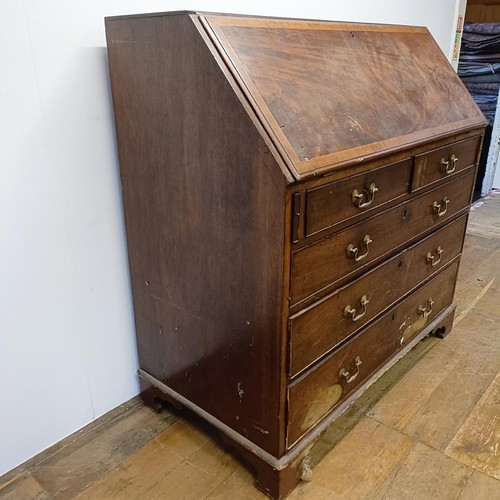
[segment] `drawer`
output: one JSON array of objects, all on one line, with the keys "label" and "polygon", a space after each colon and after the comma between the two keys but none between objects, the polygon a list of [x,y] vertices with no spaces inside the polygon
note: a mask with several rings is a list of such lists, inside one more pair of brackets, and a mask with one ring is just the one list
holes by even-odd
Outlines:
[{"label": "drawer", "polygon": [[419,284],[441,269],[460,254],[466,227],[467,216],[462,216],[430,236],[385,262],[357,280],[291,317],[289,323],[289,376],[294,377],[366,324]]},{"label": "drawer", "polygon": [[415,240],[421,234],[449,219],[469,205],[474,176],[474,169],[469,169],[468,173],[413,199],[378,214],[368,219],[292,253],[290,295],[290,306],[295,305],[307,298],[315,300],[333,289],[341,279],[347,282],[347,277],[353,273],[360,273],[382,257],[392,253],[410,240]]},{"label": "drawer", "polygon": [[407,160],[395,163],[339,181],[330,183],[326,185],[310,189],[306,192],[306,218],[305,231],[308,236],[347,220],[355,218],[400,197],[405,196],[409,191],[411,160]]},{"label": "drawer", "polygon": [[412,183],[412,191],[415,191],[435,182],[447,177],[452,176],[475,164],[481,139],[480,135],[472,138],[450,144],[416,156],[415,159],[415,166]]},{"label": "drawer", "polygon": [[458,266],[457,262],[452,264],[398,305],[390,310],[315,368],[289,385],[287,392],[288,414],[287,437],[287,448],[289,448],[328,414],[351,393],[360,386],[376,371],[380,368],[408,341],[424,329],[438,314],[452,303],[455,282]]}]

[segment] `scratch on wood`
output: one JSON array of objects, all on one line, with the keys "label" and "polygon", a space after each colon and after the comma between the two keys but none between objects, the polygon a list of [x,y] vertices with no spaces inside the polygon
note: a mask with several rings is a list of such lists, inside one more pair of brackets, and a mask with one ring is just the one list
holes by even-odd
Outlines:
[{"label": "scratch on wood", "polygon": [[270,432],[256,425],[252,424],[253,427],[262,433],[266,435],[270,434],[268,433]]},{"label": "scratch on wood", "polygon": [[237,387],[238,394],[240,401],[241,404],[243,396],[245,393],[246,392],[242,389],[242,385],[241,382],[238,382]]}]

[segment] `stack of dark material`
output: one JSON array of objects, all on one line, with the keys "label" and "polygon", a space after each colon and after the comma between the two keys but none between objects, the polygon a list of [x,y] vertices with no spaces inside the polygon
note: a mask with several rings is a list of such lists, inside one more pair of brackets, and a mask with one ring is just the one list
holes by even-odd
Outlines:
[{"label": "stack of dark material", "polygon": [[500,23],[465,23],[463,33],[458,73],[474,99],[492,126],[494,120],[500,84]]}]

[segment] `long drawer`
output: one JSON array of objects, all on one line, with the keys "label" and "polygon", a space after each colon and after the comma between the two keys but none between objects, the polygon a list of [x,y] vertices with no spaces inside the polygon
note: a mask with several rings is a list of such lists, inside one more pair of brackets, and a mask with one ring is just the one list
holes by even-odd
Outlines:
[{"label": "long drawer", "polygon": [[415,239],[421,234],[449,219],[469,205],[474,176],[474,169],[470,168],[468,173],[425,194],[421,195],[328,237],[316,243],[296,251],[292,254],[290,295],[290,305],[292,306],[310,297],[314,299],[332,290],[335,284],[341,279],[347,281],[350,274],[366,269],[376,261]]},{"label": "long drawer", "polygon": [[289,376],[293,377],[354,333],[412,289],[445,266],[460,254],[466,226],[467,216],[462,216],[418,243],[398,254],[355,281],[326,297],[317,303],[291,317],[289,327]]},{"label": "long drawer", "polygon": [[289,385],[287,393],[288,412],[287,447],[290,447],[321,420],[386,362],[407,342],[425,328],[438,314],[452,303],[454,288],[459,262],[455,262],[410,295],[403,302],[391,309],[316,367]]}]

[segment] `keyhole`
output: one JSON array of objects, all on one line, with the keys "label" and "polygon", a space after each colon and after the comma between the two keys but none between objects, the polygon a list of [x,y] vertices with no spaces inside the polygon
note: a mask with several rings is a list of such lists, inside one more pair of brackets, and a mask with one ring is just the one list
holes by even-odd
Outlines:
[{"label": "keyhole", "polygon": [[408,216],[408,210],[405,208],[403,211],[403,220],[406,220]]}]

